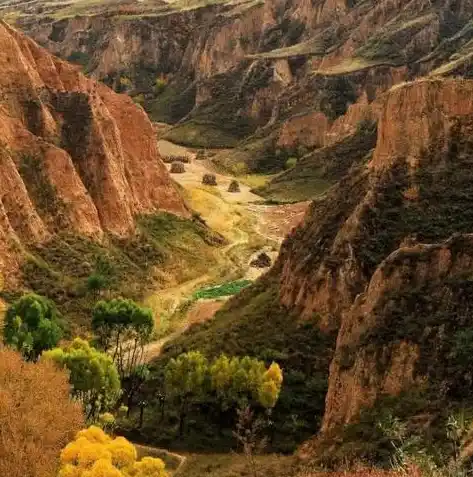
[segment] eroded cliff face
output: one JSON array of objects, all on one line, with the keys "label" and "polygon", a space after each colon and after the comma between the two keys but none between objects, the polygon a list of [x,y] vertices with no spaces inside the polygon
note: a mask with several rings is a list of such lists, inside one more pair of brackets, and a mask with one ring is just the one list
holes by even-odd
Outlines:
[{"label": "eroded cliff face", "polygon": [[313,203],[303,225],[294,230],[286,240],[274,270],[280,277],[280,297],[282,304],[306,320],[312,320],[324,330],[338,330],[336,350],[330,369],[329,385],[321,438],[303,448],[302,454],[313,456],[318,453],[329,455],[332,451],[320,447],[326,437],[343,433],[344,426],[357,422],[363,409],[371,407],[385,395],[394,397],[421,387],[452,408],[459,402],[468,399],[469,373],[455,353],[459,330],[467,331],[473,326],[469,312],[471,282],[469,276],[472,264],[473,196],[471,192],[471,161],[473,122],[473,81],[460,79],[452,80],[429,78],[393,87],[380,101],[377,143],[370,160],[364,164],[359,164],[322,199]]},{"label": "eroded cliff face", "polygon": [[[396,87],[388,93],[381,109],[377,141],[372,160],[365,166],[361,166],[334,188],[325,200],[314,203],[304,228],[296,229],[284,244],[280,259],[283,269],[281,280],[281,295],[284,305],[299,308],[303,317],[309,317],[316,312],[325,315],[328,323],[332,315],[338,323],[346,306],[350,306],[355,296],[365,288],[376,266],[408,236],[415,233],[419,238],[434,238],[435,234],[423,232],[422,227],[430,224],[410,222],[424,209],[437,205],[427,203],[427,198],[434,198],[432,189],[438,186],[444,191],[450,179],[452,187],[460,177],[452,176],[448,178],[447,173],[458,168],[467,168],[465,143],[470,126],[473,104],[471,98],[472,82],[468,80],[430,80],[426,79]],[[453,225],[443,224],[447,227],[438,227],[439,239],[446,239],[449,234],[457,231]],[[387,214],[399,212],[404,222],[398,227]],[[429,218],[436,221],[434,212],[429,212]],[[379,240],[376,233],[382,233],[384,240]],[[301,246],[307,240],[307,247]]]},{"label": "eroded cliff face", "polygon": [[[263,127],[277,129],[279,136],[272,153],[279,148],[293,149],[302,145],[312,149],[329,145],[353,133],[360,121],[377,115],[369,108],[378,96],[394,85],[434,71],[438,74],[468,73],[470,30],[467,25],[473,11],[472,0],[411,1],[393,0],[356,2],[344,0],[291,1],[269,0],[264,2],[247,1],[183,7],[177,2],[174,7],[157,2],[142,4],[112,4],[81,11],[85,6],[66,7],[46,5],[39,1],[29,2],[17,19],[17,24],[55,54],[80,62],[93,77],[105,80],[116,89],[140,96],[155,119],[176,122],[184,118],[192,123],[204,121],[224,130],[234,138],[240,139]],[[156,90],[156,77],[166,84],[164,91]],[[0,3],[6,13],[15,7]]]},{"label": "eroded cliff face", "polygon": [[135,216],[163,210],[186,216],[188,212],[159,157],[153,129],[144,111],[136,107],[128,97],[114,93],[106,87],[86,78],[73,66],[55,58],[31,41],[2,22],[0,28],[0,62],[3,66],[3,73],[0,79],[0,138],[1,150],[0,175],[2,179],[1,214],[1,269],[4,274],[15,271],[21,256],[21,245],[43,242],[59,231],[75,233],[101,240],[105,232],[120,236],[133,234]]},{"label": "eroded cliff face", "polygon": [[[447,385],[443,392],[447,394],[452,391],[452,381],[437,383],[425,368],[425,360],[430,359],[439,359],[441,355],[429,354],[422,336],[429,324],[431,341],[439,339],[440,327],[446,325],[446,321],[425,322],[425,313],[437,313],[449,307],[462,313],[451,317],[450,329],[443,332],[455,332],[454,327],[460,325],[468,328],[471,324],[465,310],[458,301],[459,290],[453,291],[453,284],[461,282],[471,269],[473,258],[472,254],[473,236],[460,234],[443,243],[402,246],[385,259],[374,273],[365,292],[358,296],[342,324],[338,336],[336,354],[330,369],[330,383],[326,403],[326,411],[322,431],[327,432],[342,425],[356,421],[359,417],[361,409],[372,406],[378,397],[384,395],[398,395],[403,391],[409,391],[417,385],[422,386],[427,378],[432,386]],[[431,295],[420,298],[414,310],[408,310],[404,301],[411,301],[414,295],[423,295],[428,289]],[[394,329],[407,326],[407,317],[402,317],[401,313],[418,316],[418,322],[398,331]],[[441,366],[442,362],[438,361],[429,366]],[[436,303],[437,309],[431,303],[426,306],[428,300]]]}]

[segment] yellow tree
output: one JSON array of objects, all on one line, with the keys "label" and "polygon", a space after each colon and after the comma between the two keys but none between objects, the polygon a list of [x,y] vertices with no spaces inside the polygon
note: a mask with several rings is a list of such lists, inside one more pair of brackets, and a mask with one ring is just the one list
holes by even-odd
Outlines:
[{"label": "yellow tree", "polygon": [[78,432],[75,439],[64,448],[60,455],[61,467],[58,477],[167,477],[164,462],[160,459],[148,457],[138,461],[136,447],[123,437],[112,438],[97,426],[92,426],[87,429]]}]

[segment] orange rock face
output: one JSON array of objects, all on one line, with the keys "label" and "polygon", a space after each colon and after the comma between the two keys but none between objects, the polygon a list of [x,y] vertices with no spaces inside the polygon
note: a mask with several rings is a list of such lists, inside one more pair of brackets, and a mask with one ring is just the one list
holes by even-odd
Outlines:
[{"label": "orange rock face", "polygon": [[[473,80],[428,79],[393,87],[378,105],[379,118],[378,139],[371,161],[348,174],[325,198],[311,205],[303,225],[291,233],[285,242],[274,271],[280,274],[280,301],[308,321],[318,314],[318,324],[322,329],[338,330],[336,352],[330,370],[323,429],[328,434],[357,419],[362,408],[372,405],[381,394],[397,395],[429,378],[424,369],[420,372],[417,364],[427,356],[418,344],[428,326],[404,336],[402,330],[392,339],[399,314],[391,313],[393,307],[401,307],[412,290],[434,287],[439,304],[428,305],[446,309],[445,316],[462,316],[463,311],[448,313],[456,299],[451,298],[449,282],[469,273],[473,264],[473,215],[468,214],[473,203],[473,194],[469,194],[473,127]],[[405,312],[412,312],[416,305],[405,305]],[[383,333],[378,341],[369,340],[376,333]],[[392,297],[398,297],[395,305],[389,304]]]},{"label": "orange rock face", "polygon": [[1,146],[0,175],[2,187],[0,205],[0,268],[5,274],[16,268],[18,245],[22,242],[40,242],[60,230],[83,234],[100,240],[105,232],[123,236],[133,233],[135,216],[163,210],[185,216],[189,214],[158,154],[154,131],[145,113],[126,96],[116,94],[104,86],[86,78],[73,66],[57,59],[3,22],[0,26],[0,62],[2,69],[0,80],[0,142]]}]

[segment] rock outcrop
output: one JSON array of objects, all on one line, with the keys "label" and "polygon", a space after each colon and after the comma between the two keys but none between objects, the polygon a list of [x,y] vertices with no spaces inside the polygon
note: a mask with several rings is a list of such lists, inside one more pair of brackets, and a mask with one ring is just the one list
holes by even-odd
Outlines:
[{"label": "rock outcrop", "polygon": [[[473,334],[470,309],[472,300],[473,228],[472,158],[473,144],[473,80],[426,78],[394,87],[379,99],[378,135],[370,146],[371,152],[345,171],[345,176],[322,197],[312,203],[303,222],[288,235],[274,266],[257,286],[263,289],[266,282],[277,283],[279,303],[287,317],[300,325],[317,327],[327,336],[338,335],[330,368],[323,421],[318,438],[302,447],[301,455],[331,464],[349,460],[377,461],[378,443],[373,435],[377,429],[376,419],[368,420],[371,410],[378,410],[383,399],[399,400],[403,420],[424,419],[423,425],[443,426],[448,411],[473,404],[470,394],[471,379],[470,362],[461,350]],[[241,308],[257,309],[258,299],[252,300],[250,287],[248,293],[229,303],[224,311],[227,318]],[[415,402],[402,400],[413,391],[424,393]],[[355,428],[362,415],[365,435]],[[425,429],[414,425],[414,430]]]},{"label": "rock outcrop", "polygon": [[[330,145],[354,133],[360,121],[376,119],[376,98],[394,85],[432,72],[437,75],[469,74],[471,53],[469,21],[473,12],[471,0],[412,1],[406,0],[333,1],[327,0],[284,2],[278,0],[264,1],[221,2],[184,7],[178,2],[171,5],[159,1],[133,4],[122,2],[100,5],[54,5],[34,0],[20,6],[0,1],[0,7],[7,15],[12,12],[17,25],[54,53],[82,64],[93,77],[104,80],[118,91],[126,91],[143,103],[155,119],[174,123],[182,120],[201,134],[210,125],[215,144],[231,146],[261,128],[270,128],[277,136],[270,152],[274,156],[277,149],[301,146],[316,148]],[[262,166],[258,161],[248,160],[251,168]],[[173,135],[174,139],[182,138],[187,129]],[[213,129],[226,133],[221,138]]]},{"label": "rock outcrop", "polygon": [[40,243],[60,231],[81,234],[100,241],[106,232],[121,237],[134,233],[134,217],[163,210],[187,217],[188,212],[159,156],[152,126],[143,110],[135,106],[131,100],[82,75],[76,67],[55,58],[32,41],[5,24],[0,23],[0,61],[3,71],[0,80],[0,139],[1,149],[0,174],[2,185],[0,204],[1,223],[0,266],[4,274],[14,271],[18,264],[22,244]]}]

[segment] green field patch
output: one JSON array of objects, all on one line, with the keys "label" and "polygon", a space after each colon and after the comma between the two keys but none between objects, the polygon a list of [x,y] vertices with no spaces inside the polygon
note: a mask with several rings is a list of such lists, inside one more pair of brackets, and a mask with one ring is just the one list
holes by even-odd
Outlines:
[{"label": "green field patch", "polygon": [[203,288],[196,291],[193,295],[193,299],[213,299],[221,297],[230,296],[235,295],[248,286],[252,283],[250,280],[243,279],[225,283],[217,286]]}]

